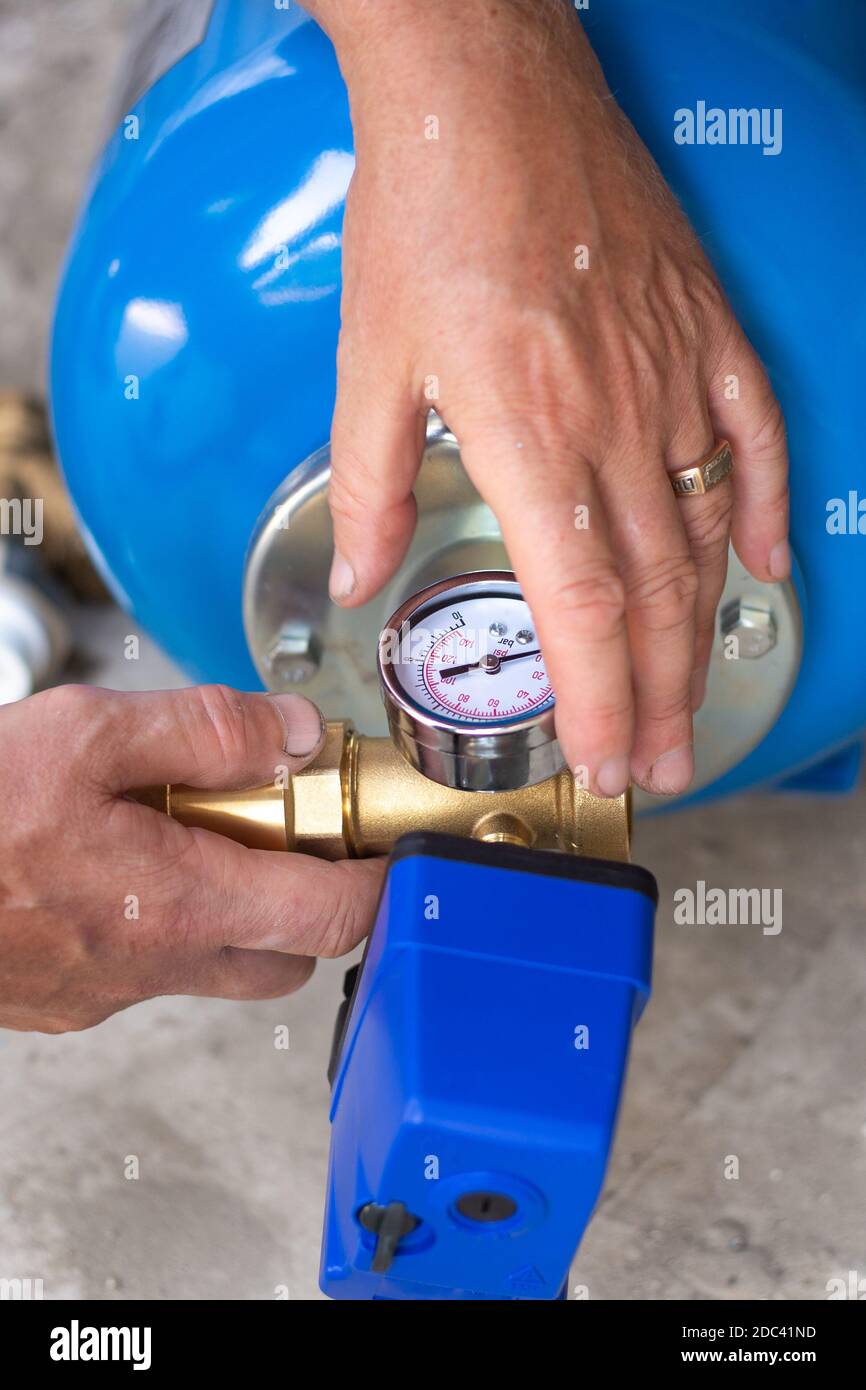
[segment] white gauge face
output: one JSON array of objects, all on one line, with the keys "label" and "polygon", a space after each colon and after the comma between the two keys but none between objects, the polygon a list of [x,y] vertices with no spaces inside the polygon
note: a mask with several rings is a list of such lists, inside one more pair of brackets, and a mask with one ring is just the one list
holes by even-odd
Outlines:
[{"label": "white gauge face", "polygon": [[530,718],[554,705],[554,697],[530,611],[515,583],[478,580],[444,591],[412,613],[400,632],[383,634],[394,644],[389,659],[395,683],[409,702],[437,719],[471,725],[504,723]]}]

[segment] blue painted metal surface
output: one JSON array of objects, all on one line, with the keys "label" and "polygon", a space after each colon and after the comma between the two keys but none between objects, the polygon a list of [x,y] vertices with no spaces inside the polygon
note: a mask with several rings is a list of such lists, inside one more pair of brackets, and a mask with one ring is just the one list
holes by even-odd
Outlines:
[{"label": "blue painted metal surface", "polygon": [[[593,864],[562,855],[479,846],[467,860],[452,837],[417,835],[398,843],[346,1028],[332,1095],[332,1137],[320,1285],[331,1297],[354,1299],[556,1299],[600,1191],[614,1130],[631,1036],[650,990],[655,886],[649,874],[623,865],[604,866],[601,882],[593,881]],[[402,1202],[421,1222],[402,1242],[387,1274],[371,1272],[375,1239],[361,1228],[356,1214],[367,1202]],[[456,1207],[461,1196],[480,1189],[509,1197],[517,1209],[503,1222],[468,1221]]]},{"label": "blue painted metal surface", "polygon": [[862,773],[865,747],[861,741],[856,741],[824,759],[782,780],[778,785],[779,790],[834,795],[853,791],[859,783]]},{"label": "blue painted metal surface", "polygon": [[[334,396],[343,201],[352,166],[352,139],[345,92],[330,44],[303,12],[248,0],[218,0],[206,39],[141,98],[137,140],[118,130],[100,161],[72,245],[58,307],[52,357],[53,413],[63,466],[96,553],[132,612],[192,674],[254,688],[258,683],[243,642],[240,597],[244,550],[258,512],[286,472],[327,439]],[[866,222],[866,6],[859,0],[746,0],[699,6],[691,0],[594,0],[585,21],[615,92],[683,201],[772,377],[789,425],[793,490],[792,537],[802,571],[807,620],[806,651],[796,689],[778,725],[751,756],[704,795],[779,778],[849,743],[865,724],[866,645],[859,640],[866,575],[866,540],[858,535],[830,536],[825,527],[826,504],[860,483],[866,283],[862,268],[862,230]],[[709,105],[782,108],[783,152],[770,158],[753,146],[676,145],[673,112],[702,100]],[[128,399],[131,377],[138,378],[138,399]]]}]

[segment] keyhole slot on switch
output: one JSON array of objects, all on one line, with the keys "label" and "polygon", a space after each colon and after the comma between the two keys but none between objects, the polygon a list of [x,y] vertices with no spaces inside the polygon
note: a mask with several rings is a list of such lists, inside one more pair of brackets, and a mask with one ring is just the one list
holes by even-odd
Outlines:
[{"label": "keyhole slot on switch", "polygon": [[456,1202],[456,1209],[463,1218],[475,1222],[489,1224],[508,1220],[515,1215],[517,1208],[516,1202],[505,1194],[481,1190],[465,1193]]}]

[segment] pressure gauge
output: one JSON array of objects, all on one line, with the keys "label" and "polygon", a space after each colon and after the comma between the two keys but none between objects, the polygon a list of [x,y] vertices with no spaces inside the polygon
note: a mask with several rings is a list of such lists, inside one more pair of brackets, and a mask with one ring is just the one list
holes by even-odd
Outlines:
[{"label": "pressure gauge", "polygon": [[426,588],[400,607],[381,634],[378,651],[378,668],[392,739],[411,765],[427,777],[448,787],[476,791],[506,791],[537,783],[560,771],[565,764],[554,732],[554,696],[530,611],[512,571],[484,571],[459,575]]}]

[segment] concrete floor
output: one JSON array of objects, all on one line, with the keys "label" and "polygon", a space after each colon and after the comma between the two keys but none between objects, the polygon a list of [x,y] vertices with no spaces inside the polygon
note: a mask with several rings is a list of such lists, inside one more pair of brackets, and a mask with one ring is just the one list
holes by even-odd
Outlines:
[{"label": "concrete floor", "polygon": [[[661,888],[654,999],[639,1028],[614,1162],[603,1199],[572,1273],[572,1290],[596,1299],[826,1299],[828,1279],[866,1273],[866,958],[862,926],[866,897],[862,850],[866,797],[841,800],[753,797],[639,824],[634,857],[657,873]],[[260,1004],[174,999],[155,1001],[116,1017],[93,1032],[57,1038],[0,1033],[0,1277],[42,1278],[46,1298],[270,1299],[284,1285],[293,1299],[318,1298],[315,1281],[327,1142],[325,1066],[344,962],[321,964],[310,986],[290,999]],[[38,386],[53,280],[134,0],[0,0],[0,385]],[[782,887],[785,925],[777,937],[753,927],[682,927],[673,924],[673,891],[702,879],[716,887]],[[94,682],[127,684],[131,665],[117,658],[129,620],[107,609],[98,620],[78,614],[79,659]],[[135,673],[140,687],[183,683],[165,660],[147,643]],[[290,1050],[274,1050],[274,1027],[290,1028]],[[140,1181],[123,1177],[127,1155],[140,1158]],[[726,1180],[723,1167],[731,1154],[739,1158],[739,1179]]]}]

